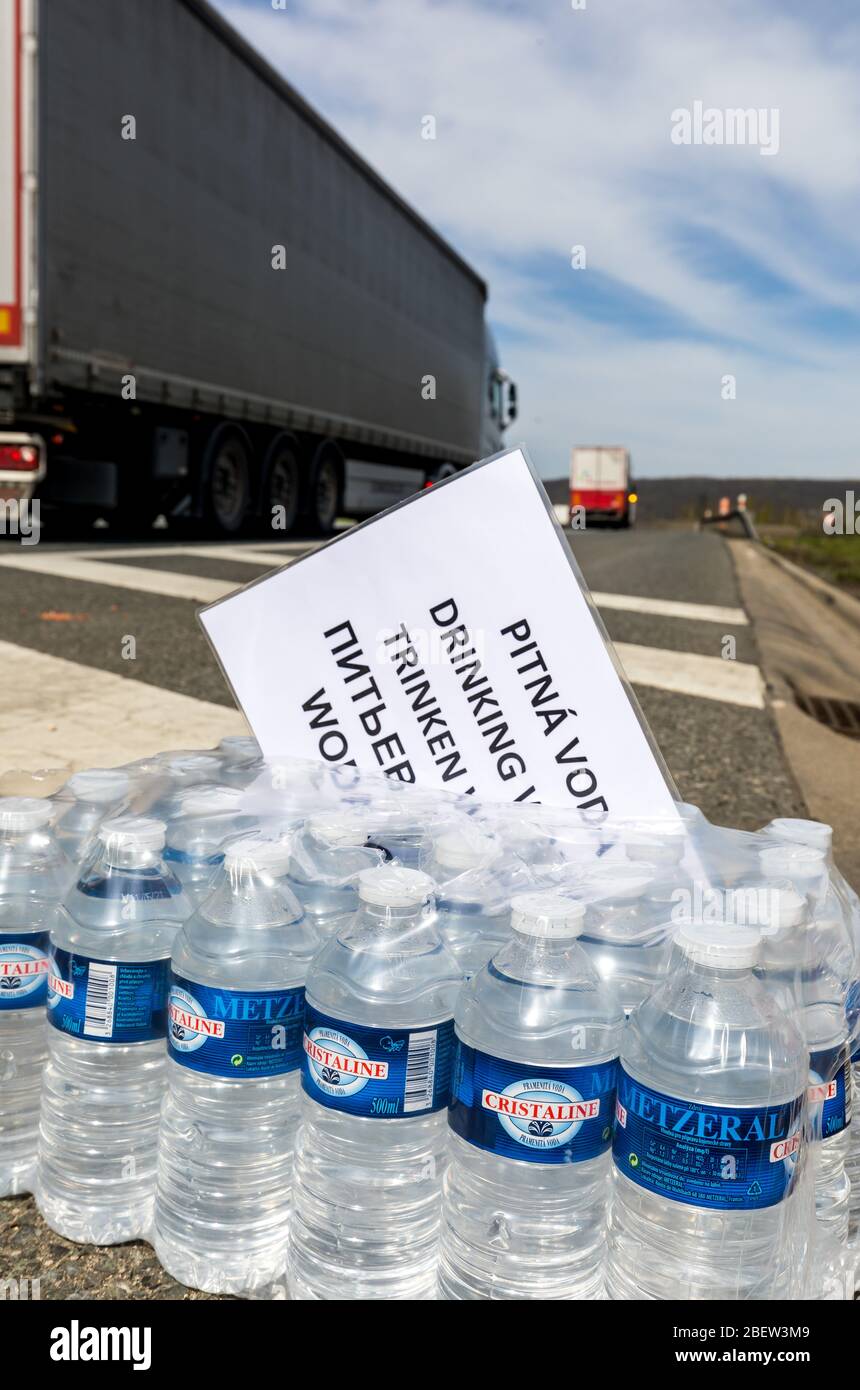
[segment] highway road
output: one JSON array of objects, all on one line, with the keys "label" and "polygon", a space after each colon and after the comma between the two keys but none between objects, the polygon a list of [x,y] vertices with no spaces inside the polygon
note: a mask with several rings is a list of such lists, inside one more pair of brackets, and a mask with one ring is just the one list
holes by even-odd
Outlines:
[{"label": "highway road", "polygon": [[[114,763],[164,744],[199,746],[240,725],[226,710],[232,699],[195,617],[198,606],[308,551],[310,541],[191,543],[166,539],[122,546],[106,538],[85,542],[0,545],[0,768]],[[729,550],[720,536],[684,530],[643,528],[625,532],[594,530],[574,536],[574,551],[680,791],[715,820],[751,829],[777,814],[799,813],[802,802],[783,756],[766,703],[754,631],[742,609]],[[128,659],[128,636],[134,637],[134,659]]]}]

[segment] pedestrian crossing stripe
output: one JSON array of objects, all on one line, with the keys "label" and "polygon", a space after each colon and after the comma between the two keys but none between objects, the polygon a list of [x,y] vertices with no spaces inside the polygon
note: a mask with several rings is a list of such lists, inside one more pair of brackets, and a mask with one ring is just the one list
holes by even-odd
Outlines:
[{"label": "pedestrian crossing stripe", "polygon": [[[220,544],[180,545],[134,545],[123,547],[64,549],[46,545],[17,547],[9,554],[0,554],[0,567],[63,579],[204,604],[212,603],[238,588],[235,577],[222,579],[127,563],[132,558],[169,560],[177,557],[219,560],[249,566],[248,581],[310,553],[315,547],[306,543],[235,542]],[[765,708],[765,685],[757,665],[684,651],[619,642],[614,646],[628,679],[634,685],[749,708]],[[747,625],[748,619],[742,609],[596,591],[592,595],[598,608],[733,626]]]}]

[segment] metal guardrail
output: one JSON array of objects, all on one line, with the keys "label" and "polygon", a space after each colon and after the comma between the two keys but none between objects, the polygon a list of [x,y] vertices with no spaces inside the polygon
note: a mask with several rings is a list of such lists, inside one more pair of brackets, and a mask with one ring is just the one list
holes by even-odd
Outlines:
[{"label": "metal guardrail", "polygon": [[729,497],[721,498],[716,512],[706,507],[700,520],[702,525],[711,524],[717,524],[734,520],[739,520],[747,536],[751,540],[758,542],[759,538],[752,513],[747,508],[747,496],[743,493],[738,495],[734,507]]}]

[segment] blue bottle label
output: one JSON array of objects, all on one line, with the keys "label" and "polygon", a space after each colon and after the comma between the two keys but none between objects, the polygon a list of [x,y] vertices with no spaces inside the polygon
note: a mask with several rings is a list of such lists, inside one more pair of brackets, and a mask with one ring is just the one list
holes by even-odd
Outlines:
[{"label": "blue bottle label", "polygon": [[50,942],[49,933],[45,931],[33,931],[0,936],[0,1011],[45,1007],[47,996],[47,983],[50,964]]},{"label": "blue bottle label", "polygon": [[567,1164],[592,1159],[607,1151],[611,1145],[617,1081],[617,1060],[576,1067],[517,1063],[485,1054],[459,1040],[449,1118],[450,1128],[472,1145],[504,1157],[543,1164]]},{"label": "blue bottle label", "polygon": [[165,1036],[170,958],[146,962],[104,961],[55,947],[48,978],[48,1019],[55,1028],[78,1037],[102,1043],[133,1043],[151,1041]]},{"label": "blue bottle label", "polygon": [[662,1197],[692,1206],[723,1210],[750,1210],[773,1206],[789,1194],[794,1178],[801,1137],[803,1096],[789,1103],[760,1107],[736,1107],[709,1106],[682,1100],[648,1088],[631,1077],[620,1065],[613,1156],[617,1168],[634,1183]]},{"label": "blue bottle label", "polygon": [[814,1139],[825,1139],[837,1135],[844,1130],[851,1120],[851,1080],[849,1051],[847,1042],[838,1047],[815,1051],[810,1054],[810,1079],[807,1096],[810,1130]]},{"label": "blue bottle label", "polygon": [[453,1019],[422,1029],[373,1029],[324,1015],[308,1003],[303,1043],[302,1082],[304,1091],[321,1105],[359,1116],[374,1118],[410,1118],[445,1109],[449,1102],[455,1037]]},{"label": "blue bottle label", "polygon": [[168,1050],[174,1061],[195,1071],[231,1079],[272,1077],[295,1070],[301,1065],[304,1016],[304,987],[265,991],[246,991],[210,987],[187,979],[172,972],[168,1004]]}]

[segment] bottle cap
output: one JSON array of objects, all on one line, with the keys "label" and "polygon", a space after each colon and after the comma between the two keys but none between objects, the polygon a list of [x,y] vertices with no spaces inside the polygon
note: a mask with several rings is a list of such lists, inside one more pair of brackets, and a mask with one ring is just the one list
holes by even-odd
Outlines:
[{"label": "bottle cap", "polygon": [[318,841],[331,848],[356,848],[364,846],[368,838],[368,827],[366,819],[360,815],[348,812],[330,812],[309,817],[307,824],[308,832]]},{"label": "bottle cap", "polygon": [[238,810],[242,792],[237,788],[212,784],[191,787],[182,795],[177,803],[177,815],[181,817],[196,815],[202,816],[223,814]]},{"label": "bottle cap", "polygon": [[57,809],[53,802],[42,798],[20,797],[0,797],[0,831],[13,834],[36,830],[52,822]]},{"label": "bottle cap", "polygon": [[830,825],[808,819],[783,817],[771,820],[765,828],[765,833],[772,834],[782,840],[804,845],[814,846],[826,853],[830,851],[833,835],[833,829]]},{"label": "bottle cap", "polygon": [[121,800],[128,794],[130,783],[128,775],[124,771],[107,769],[92,769],[74,773],[67,780],[66,786],[76,799],[98,803],[109,803]]},{"label": "bottle cap", "polygon": [[683,836],[676,834],[666,834],[659,836],[638,835],[629,838],[624,842],[629,860],[636,862],[647,862],[657,867],[667,865],[678,865],[684,857],[686,842]]},{"label": "bottle cap", "polygon": [[790,881],[776,883],[768,882],[760,888],[759,895],[763,900],[764,927],[772,929],[792,927],[808,924],[810,918],[809,907],[805,896],[797,890]]},{"label": "bottle cap", "polygon": [[532,936],[557,939],[578,937],[584,928],[585,906],[582,902],[551,892],[536,892],[515,896],[511,903],[511,923],[514,931]]},{"label": "bottle cap", "polygon": [[101,824],[98,831],[98,838],[108,849],[119,850],[130,848],[138,848],[153,851],[159,851],[164,847],[166,826],[163,821],[149,817],[127,815],[108,819]]},{"label": "bottle cap", "polygon": [[827,856],[824,850],[808,844],[796,843],[785,843],[766,847],[759,850],[759,862],[762,873],[767,877],[791,881],[802,880],[819,880],[828,874]]},{"label": "bottle cap", "polygon": [[441,866],[447,869],[462,871],[487,866],[498,856],[497,842],[470,826],[461,829],[449,830],[439,836],[434,843],[434,857]]},{"label": "bottle cap", "polygon": [[586,883],[595,889],[595,896],[599,896],[601,900],[626,899],[640,896],[654,879],[656,866],[650,863],[640,862],[635,863],[606,861],[600,860],[587,871]]},{"label": "bottle cap", "polygon": [[393,864],[385,864],[363,870],[358,876],[358,893],[362,901],[372,905],[402,908],[417,906],[423,903],[433,894],[435,885],[428,874]]},{"label": "bottle cap", "polygon": [[696,962],[717,969],[736,969],[750,967],[755,963],[759,952],[761,934],[759,928],[720,923],[707,923],[691,920],[681,924],[676,939],[677,943],[687,957]]},{"label": "bottle cap", "polygon": [[288,873],[291,855],[290,840],[267,839],[261,836],[243,836],[229,842],[224,849],[224,864],[226,869],[269,873],[276,878]]}]

